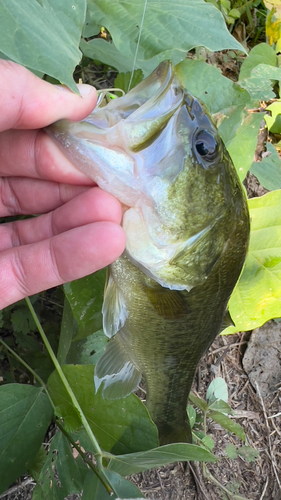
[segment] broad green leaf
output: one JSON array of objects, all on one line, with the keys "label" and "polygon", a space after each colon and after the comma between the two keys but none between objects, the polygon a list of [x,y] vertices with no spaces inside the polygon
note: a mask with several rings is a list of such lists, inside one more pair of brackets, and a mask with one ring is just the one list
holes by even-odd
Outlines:
[{"label": "broad green leaf", "polygon": [[43,445],[42,443],[38,452],[34,458],[29,462],[28,467],[28,471],[35,481],[38,481],[41,471],[46,461],[47,455],[47,454]]},{"label": "broad green leaf", "polygon": [[260,64],[266,64],[275,67],[277,66],[277,58],[275,52],[272,47],[266,43],[260,43],[253,48],[243,62],[240,69],[239,80],[242,80],[250,77],[253,69]]},{"label": "broad green leaf", "polygon": [[34,458],[38,451],[51,420],[53,412],[52,407],[48,398],[43,392],[41,388],[37,388],[29,385],[15,384],[8,384],[0,387],[0,472],[0,493],[6,490],[10,485],[14,481],[27,470],[29,462]]},{"label": "broad green leaf", "polygon": [[[238,128],[233,130],[233,136],[226,142],[224,141],[226,147],[232,159],[241,182],[243,181],[252,164],[256,147],[258,133],[263,117],[263,113],[245,113],[242,122]],[[222,133],[221,127],[219,127],[219,132]]]},{"label": "broad green leaf", "polygon": [[[176,72],[182,86],[186,88],[189,92],[204,102],[211,115],[220,114],[220,121],[229,117],[229,110],[233,111],[232,107],[239,108],[244,108],[247,103],[251,101],[249,94],[237,84],[222,75],[220,71],[215,67],[201,61],[188,59],[176,65]],[[237,125],[240,123],[237,119]]]},{"label": "broad green leaf", "polygon": [[65,295],[69,302],[74,316],[77,322],[79,330],[78,334],[75,338],[75,340],[80,340],[101,329],[102,325],[102,314],[101,312],[103,300],[103,295],[105,283],[105,271],[104,269],[86,277],[66,284],[64,288]]},{"label": "broad green leaf", "polygon": [[269,100],[276,97],[275,93],[272,89],[274,82],[281,79],[281,68],[274,67],[270,65],[264,64],[260,64],[252,70],[250,77],[239,81],[240,85],[244,88],[250,93],[254,100],[258,101],[263,100]]},{"label": "broad green leaf", "polygon": [[208,416],[208,417],[212,418],[215,422],[219,423],[223,428],[236,435],[242,440],[245,441],[246,439],[244,431],[242,427],[236,422],[235,422],[225,415],[223,413],[214,411],[209,411]]},{"label": "broad green leaf", "polygon": [[208,451],[196,445],[183,443],[165,445],[148,451],[137,453],[133,453],[126,455],[113,456],[108,467],[121,475],[131,475],[142,471],[180,461],[193,461],[216,462],[216,457]]},{"label": "broad green leaf", "polygon": [[281,102],[279,99],[278,101],[271,104],[271,105],[267,106],[266,110],[271,112],[271,115],[267,114],[266,113],[264,118],[268,129],[269,130],[273,133],[275,133],[280,134],[281,130],[280,122],[281,108]]},{"label": "broad green leaf", "polygon": [[103,472],[107,479],[111,487],[113,487],[116,494],[111,495],[107,492],[105,488],[99,479],[93,473],[89,473],[86,478],[85,483],[83,489],[83,495],[81,500],[104,500],[127,499],[129,500],[145,498],[139,490],[134,484],[123,478],[118,474],[108,469],[104,469]]},{"label": "broad green leaf", "polygon": [[250,170],[256,177],[260,183],[263,187],[269,190],[275,190],[281,188],[281,160],[275,148],[272,144],[268,142],[267,145],[267,150],[270,154],[270,156],[265,156],[261,162],[253,162]]},{"label": "broad green leaf", "polygon": [[96,364],[98,360],[103,353],[108,342],[108,338],[104,334],[103,330],[99,330],[93,334],[79,341],[73,341],[67,356],[67,364]]},{"label": "broad green leaf", "polygon": [[234,414],[234,413],[230,407],[225,401],[220,400],[216,400],[211,404],[209,405],[209,409],[212,410],[220,412],[226,414]]},{"label": "broad green leaf", "polygon": [[118,51],[114,44],[103,39],[99,38],[88,41],[81,39],[80,47],[84,55],[92,59],[98,60],[107,65],[117,69],[120,72],[125,72],[132,71],[133,67],[133,57],[124,57],[124,55]]},{"label": "broad green leaf", "polygon": [[226,447],[225,451],[227,455],[230,459],[234,459],[240,456],[244,458],[248,461],[250,462],[254,462],[259,455],[259,452],[253,448],[249,446],[243,446],[239,448],[236,448],[233,444],[229,443]]},{"label": "broad green leaf", "polygon": [[67,299],[65,297],[64,302],[63,313],[60,333],[58,350],[57,354],[57,358],[60,364],[64,364],[68,353],[71,346],[72,340],[78,333],[78,328],[77,323],[75,319],[70,305]]},{"label": "broad green leaf", "polygon": [[206,447],[211,451],[212,451],[215,445],[213,438],[210,436],[204,436],[204,438],[202,440],[202,444]]},{"label": "broad green leaf", "polygon": [[251,231],[249,249],[244,269],[231,297],[229,304],[229,311],[235,326],[227,328],[223,334],[251,330],[260,326],[270,319],[281,317],[281,248],[280,244],[281,236],[281,190],[276,190],[258,198],[253,198],[249,200],[251,223]]},{"label": "broad green leaf", "polygon": [[[108,400],[103,398],[100,391],[96,394],[93,380],[94,374],[94,365],[88,365],[82,366],[64,365],[63,370],[72,389],[86,417],[93,432],[103,449],[118,454],[145,450],[157,446],[158,442],[158,435],[156,427],[152,422],[145,407],[133,393],[124,399],[114,400]],[[71,424],[76,423],[76,427],[80,428],[80,420],[75,412],[70,399],[56,372],[54,372],[49,379],[48,384],[49,390],[55,405],[59,407],[62,415],[66,421],[71,421]]]},{"label": "broad green leaf", "polygon": [[131,72],[123,73],[119,73],[116,78],[114,82],[114,87],[116,88],[120,88],[125,91],[126,94],[129,90],[133,88],[143,80],[143,74],[141,70],[140,69],[135,71],[134,72],[134,73],[131,84],[129,89],[129,85],[131,80]]},{"label": "broad green leaf", "polygon": [[71,447],[66,437],[59,431],[53,438],[46,461],[42,469],[38,479],[37,484],[34,490],[32,500],[63,500],[72,493],[80,493],[83,487],[84,479],[88,471],[87,467],[83,462],[80,456],[74,458]]},{"label": "broad green leaf", "polygon": [[250,446],[243,446],[237,449],[237,454],[245,459],[249,462],[255,462],[259,455],[259,451]]},{"label": "broad green leaf", "polygon": [[136,68],[140,68],[146,73],[150,59],[163,53],[163,58],[170,58],[175,49],[181,53],[181,57],[177,62],[184,59],[187,51],[199,46],[203,46],[212,51],[230,48],[245,52],[244,48],[230,35],[227,29],[221,12],[211,4],[206,3],[202,0],[179,0],[172,2],[165,0],[148,0],[143,25],[142,20],[144,8],[144,0],[136,0],[132,2],[128,0],[120,0],[113,2],[109,0],[88,0],[88,6],[89,14],[95,23],[107,28],[110,33],[116,48],[125,59],[134,58],[137,48],[140,27],[142,28],[136,63]]},{"label": "broad green leaf", "polygon": [[73,72],[81,57],[81,53],[78,49],[86,12],[86,0],[43,0],[39,1],[29,0],[22,2],[18,0],[0,0],[0,50],[13,60],[34,70],[46,73],[63,83],[77,93],[77,89],[72,77]]},{"label": "broad green leaf", "polygon": [[192,429],[195,423],[196,419],[196,412],[192,405],[188,405],[187,408],[187,413],[191,429]]},{"label": "broad green leaf", "polygon": [[192,393],[190,393],[189,396],[189,400],[196,406],[204,412],[206,412],[208,409],[208,404],[202,399],[196,396]]},{"label": "broad green leaf", "polygon": [[225,381],[222,377],[216,377],[210,384],[207,389],[206,398],[209,406],[214,402],[217,400],[221,400],[225,402],[229,401],[228,400],[228,390],[227,385]]},{"label": "broad green leaf", "polygon": [[237,456],[237,451],[235,446],[231,443],[230,443],[226,446],[225,450],[228,458],[232,459],[236,459],[238,455]]}]

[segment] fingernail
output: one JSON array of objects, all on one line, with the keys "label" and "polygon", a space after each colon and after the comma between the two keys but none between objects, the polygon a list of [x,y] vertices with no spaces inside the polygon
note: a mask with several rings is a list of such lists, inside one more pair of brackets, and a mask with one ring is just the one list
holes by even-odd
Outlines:
[{"label": "fingernail", "polygon": [[63,85],[54,85],[54,88],[55,86],[58,90],[70,93],[73,93],[67,86]]},{"label": "fingernail", "polygon": [[80,93],[82,97],[86,97],[92,92],[94,88],[92,86],[85,84],[78,84],[77,86]]}]

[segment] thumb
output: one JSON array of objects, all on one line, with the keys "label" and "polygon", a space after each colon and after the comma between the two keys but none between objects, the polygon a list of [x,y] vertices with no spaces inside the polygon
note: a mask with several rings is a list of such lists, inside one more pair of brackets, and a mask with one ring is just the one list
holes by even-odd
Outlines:
[{"label": "thumb", "polygon": [[25,68],[13,62],[4,60],[0,60],[0,107],[1,111],[0,120],[0,131],[12,128],[21,129],[33,129],[42,128],[60,119],[65,118],[75,121],[81,120],[87,116],[93,109],[96,103],[96,90],[92,87],[88,85],[79,85],[78,87],[82,97],[71,92],[66,87],[53,85],[37,77]]}]

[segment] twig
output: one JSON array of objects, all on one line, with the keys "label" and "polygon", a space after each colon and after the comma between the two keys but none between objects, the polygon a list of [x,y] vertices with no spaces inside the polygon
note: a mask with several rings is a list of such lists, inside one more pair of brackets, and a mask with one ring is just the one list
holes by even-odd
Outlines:
[{"label": "twig", "polygon": [[281,492],[281,485],[276,468],[275,462],[275,458],[273,452],[271,444],[270,434],[270,430],[268,422],[268,418],[266,412],[265,406],[262,397],[259,387],[257,382],[255,382],[256,388],[261,404],[263,411],[266,427],[268,440],[268,444],[270,455],[273,471],[276,478],[276,480],[280,490]]},{"label": "twig", "polygon": [[209,498],[209,493],[205,487],[205,484],[201,481],[200,476],[200,472],[198,471],[198,467],[194,462],[192,466],[189,462],[188,464],[194,480],[196,484],[197,489],[198,493],[200,491],[205,499],[208,500]]},{"label": "twig", "polygon": [[0,495],[0,499],[3,499],[7,496],[9,496],[13,494],[19,490],[19,489],[23,488],[29,484],[34,483],[35,485],[35,483],[33,478],[28,478],[20,484],[12,487],[10,488]]},{"label": "twig", "polygon": [[263,490],[262,494],[260,498],[260,500],[262,500],[265,494],[268,484],[269,480],[268,476],[267,475],[265,486]]},{"label": "twig", "polygon": [[235,494],[230,491],[219,482],[211,473],[207,467],[205,463],[203,463],[203,472],[206,478],[210,480],[211,481],[223,491],[228,495],[228,497],[233,499],[234,500],[249,500],[237,494]]}]

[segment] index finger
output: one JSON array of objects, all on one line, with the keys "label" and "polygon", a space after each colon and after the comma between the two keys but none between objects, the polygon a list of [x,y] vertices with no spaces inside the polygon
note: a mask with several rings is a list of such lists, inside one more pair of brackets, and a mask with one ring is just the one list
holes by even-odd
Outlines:
[{"label": "index finger", "polygon": [[82,85],[78,86],[83,98],[75,94],[64,87],[52,85],[36,76],[25,68],[13,62],[4,60],[0,60],[0,107],[1,111],[0,120],[0,131],[13,128],[20,129],[32,129],[43,128],[60,119],[65,118],[75,121],[78,121],[86,117],[92,110],[96,103],[96,92],[94,88],[88,85]]}]

